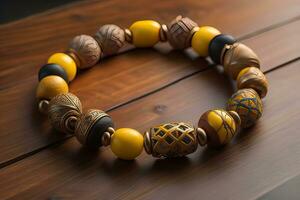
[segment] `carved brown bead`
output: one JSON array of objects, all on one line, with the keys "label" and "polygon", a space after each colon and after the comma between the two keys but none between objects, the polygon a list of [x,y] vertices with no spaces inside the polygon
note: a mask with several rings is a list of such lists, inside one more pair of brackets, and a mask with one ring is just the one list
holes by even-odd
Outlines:
[{"label": "carved brown bead", "polygon": [[237,78],[237,85],[238,89],[249,88],[251,88],[255,90],[260,96],[262,98],[266,96],[268,89],[268,83],[267,79],[261,70],[255,67],[249,67],[244,69],[243,69],[239,74]]},{"label": "carved brown bead", "polygon": [[78,68],[82,69],[91,67],[96,64],[99,60],[101,55],[101,50],[97,42],[93,37],[86,35],[80,35],[73,38],[69,45],[69,52],[74,53],[80,62],[80,64]]},{"label": "carved brown bead", "polygon": [[191,46],[191,39],[193,34],[198,26],[197,23],[186,17],[182,18],[182,16],[177,16],[168,26],[168,30],[167,37],[170,44],[176,49],[183,49],[187,48]]},{"label": "carved brown bead", "polygon": [[98,42],[101,47],[102,47],[103,53],[105,55],[109,55],[116,54],[123,45],[124,45],[125,41],[125,35],[124,30],[117,26],[112,24],[108,24],[103,26],[96,32],[95,38]]},{"label": "carved brown bead", "polygon": [[257,55],[250,48],[245,45],[241,43],[236,43],[232,45],[226,45],[223,50],[221,57],[222,59],[225,72],[235,80],[237,77],[239,72],[243,69],[247,67],[255,67],[260,68],[260,63]]},{"label": "carved brown bead", "polygon": [[49,104],[48,115],[50,120],[53,127],[58,130],[65,133],[73,133],[75,128],[74,124],[82,112],[82,106],[80,100],[74,95],[70,93],[65,93],[67,94],[60,94],[51,99],[51,100]]}]

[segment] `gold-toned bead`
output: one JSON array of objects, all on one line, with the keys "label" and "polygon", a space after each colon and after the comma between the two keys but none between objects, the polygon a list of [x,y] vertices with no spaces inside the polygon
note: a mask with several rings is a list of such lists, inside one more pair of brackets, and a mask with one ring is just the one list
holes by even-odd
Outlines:
[{"label": "gold-toned bead", "polygon": [[54,128],[62,132],[67,133],[72,133],[74,132],[78,117],[82,112],[82,106],[80,100],[74,95],[70,93],[65,93],[67,94],[61,94],[56,96],[52,99],[51,100],[49,104],[48,115],[51,123]]},{"label": "gold-toned bead", "polygon": [[111,135],[116,131],[111,127],[109,127],[106,132],[105,131],[101,139],[102,145],[106,146],[110,145],[111,139]]},{"label": "gold-toned bead", "polygon": [[49,101],[47,100],[40,100],[38,104],[38,109],[41,113],[46,114],[47,114],[49,105]]},{"label": "gold-toned bead", "polygon": [[199,142],[200,146],[205,146],[207,143],[207,136],[205,132],[202,128],[198,128],[196,129],[198,144]]},{"label": "gold-toned bead", "polygon": [[258,56],[254,53],[255,52],[245,45],[241,43],[236,43],[232,45],[225,45],[225,46],[222,52],[221,59],[225,72],[231,77],[232,77],[235,81],[240,71],[248,67],[253,67],[260,68],[260,64]]},{"label": "gold-toned bead", "polygon": [[127,28],[124,30],[125,34],[125,39],[128,43],[132,43],[132,32],[128,29]]},{"label": "gold-toned bead", "polygon": [[261,70],[255,67],[249,67],[244,69],[239,73],[239,74],[237,78],[237,85],[238,89],[249,88],[251,88],[255,90],[260,96],[262,98],[266,96],[268,89],[268,82],[266,77]]},{"label": "gold-toned bead", "polygon": [[228,112],[233,118],[234,119],[237,126],[237,128],[241,126],[241,119],[237,112],[230,110],[232,111],[228,111]]},{"label": "gold-toned bead", "polygon": [[144,146],[147,153],[151,154],[155,157],[180,157],[192,153],[196,150],[198,145],[196,133],[194,127],[186,123],[181,122],[179,123],[172,123],[164,124],[151,128],[148,134],[147,132],[145,136]]},{"label": "gold-toned bead", "polygon": [[163,42],[167,41],[168,28],[167,27],[165,24],[162,24],[160,30],[159,34],[160,38],[160,41]]}]

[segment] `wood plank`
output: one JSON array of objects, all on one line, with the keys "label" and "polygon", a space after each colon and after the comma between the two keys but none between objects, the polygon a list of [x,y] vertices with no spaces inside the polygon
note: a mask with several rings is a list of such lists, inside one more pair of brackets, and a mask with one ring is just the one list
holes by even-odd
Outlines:
[{"label": "wood plank", "polygon": [[[0,37],[0,43],[3,44],[0,50],[0,66],[1,70],[0,77],[1,86],[0,95],[0,108],[7,116],[0,119],[0,163],[5,164],[16,158],[20,158],[26,154],[60,140],[66,136],[52,131],[47,121],[38,114],[34,105],[34,92],[37,84],[36,75],[39,67],[48,55],[56,49],[62,50],[64,45],[70,37],[85,29],[88,34],[95,30],[96,24],[119,21],[121,25],[140,18],[142,13],[138,11],[134,11],[125,16],[126,20],[108,15],[106,7],[112,3],[95,3],[89,4],[83,3],[77,4],[65,10],[60,10],[0,27],[0,33],[5,37]],[[160,54],[153,50],[136,50],[102,62],[102,66],[94,68],[86,72],[71,84],[71,91],[78,95],[86,107],[90,108],[97,107],[105,110],[154,90],[205,68],[208,64],[202,59],[189,60],[187,56],[174,51],[170,52],[168,47],[164,46],[159,49],[166,53]],[[252,23],[260,16],[266,16],[262,9],[255,13],[249,12],[253,7],[253,3],[250,4],[232,0],[231,5],[240,7],[241,11],[248,12],[247,16],[253,18],[246,18],[241,25],[236,26],[235,21],[237,13],[228,12],[229,6],[215,8],[212,4],[189,2],[182,8],[196,4],[200,7],[204,7],[208,10],[217,11],[230,18],[225,29],[224,23],[214,18],[212,14],[198,16],[192,13],[184,12],[201,23],[205,21],[220,27],[226,31],[235,33],[239,36],[246,33],[247,27],[251,26],[253,31],[264,26],[284,20],[296,15],[290,8],[288,12],[280,2],[273,9],[280,9],[277,14],[281,13],[284,17],[279,18],[275,15],[267,16],[266,20],[262,20],[257,23]],[[275,31],[276,35],[275,42],[277,46],[293,41],[299,27],[292,25]],[[282,51],[277,49],[277,54],[268,55],[270,45],[264,45],[261,52],[262,61],[267,53],[269,60],[264,65],[271,68]],[[293,53],[279,57],[289,59],[300,51],[296,45],[288,45],[283,53]],[[167,15],[158,15],[157,19],[161,21],[167,21],[176,15],[172,9],[173,3]],[[154,4],[146,15],[150,17],[151,11],[168,7],[170,3],[165,3],[161,8]],[[251,38],[247,43],[256,50],[256,45],[260,47],[260,43],[252,44]],[[285,37],[281,40],[277,40],[280,34],[288,34],[292,37]],[[80,14],[78,10],[89,10],[89,14]],[[270,2],[266,1],[260,6],[267,8]],[[104,9],[104,12],[93,12],[97,9]],[[13,74],[19,74],[16,79],[11,78]],[[142,5],[137,3],[132,9]],[[49,28],[50,25],[57,28],[56,30]],[[90,20],[92,14],[96,20]],[[111,8],[119,9],[118,5]],[[257,38],[262,42],[265,40]],[[86,16],[88,20],[81,16]],[[83,24],[89,25],[83,27]],[[289,6],[293,4],[293,0]],[[296,21],[296,25],[300,22]],[[276,55],[276,57],[269,56]]]},{"label": "wood plank", "polygon": [[[0,170],[0,199],[7,199],[148,199],[198,199],[253,199],[265,193],[286,180],[299,174],[300,162],[300,148],[299,144],[300,140],[298,133],[299,128],[300,102],[296,100],[300,94],[291,89],[299,83],[299,61],[271,72],[267,76],[271,84],[269,93],[264,102],[264,115],[255,127],[245,131],[235,138],[234,142],[222,150],[216,151],[200,147],[197,152],[181,159],[155,159],[143,153],[136,161],[128,162],[115,159],[108,147],[98,152],[91,152],[81,147],[74,137],[62,145],[50,148],[28,158]],[[158,123],[183,120],[196,124],[199,117],[206,110],[223,106],[226,100],[232,92],[228,79],[213,68],[182,81],[154,94],[112,112],[113,118],[118,119],[118,125],[145,130],[150,126]]]}]

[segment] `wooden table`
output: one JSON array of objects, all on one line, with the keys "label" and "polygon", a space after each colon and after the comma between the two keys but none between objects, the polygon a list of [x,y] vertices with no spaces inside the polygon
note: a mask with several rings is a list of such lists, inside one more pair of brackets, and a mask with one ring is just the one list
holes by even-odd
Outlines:
[{"label": "wooden table", "polygon": [[[206,1],[194,0],[177,1],[141,0],[134,2],[127,2],[120,0],[111,1],[82,1],[0,26],[0,112],[0,199],[173,199],[252,199],[261,197],[299,175],[300,171],[300,94],[299,90],[300,74],[300,0],[254,0],[250,1],[232,0],[225,1],[215,0]],[[59,133],[51,129],[47,120],[38,113],[35,103],[35,91],[37,84],[37,72],[51,53],[63,51],[72,37],[83,33],[93,35],[101,24],[114,23],[124,27],[139,19],[153,19],[166,24],[179,14],[190,17],[199,24],[215,26],[223,32],[234,35],[242,42],[254,49],[261,59],[262,67],[270,82],[270,91],[264,102],[264,114],[256,126],[237,136],[233,142],[221,151],[199,148],[197,152],[184,158],[171,160],[155,159],[143,153],[136,161],[127,162],[116,159],[108,148],[103,148],[96,153],[81,147],[74,137]],[[234,90],[229,79],[204,59],[195,57],[192,53],[183,54],[176,51],[172,51],[168,45],[159,45],[154,49],[132,50],[102,61],[95,67],[78,75],[77,80],[71,83],[71,91],[80,97],[85,108],[99,108],[107,111],[112,116],[118,127],[133,127],[143,132],[157,123],[173,121],[185,121],[195,124],[202,113],[209,109],[223,107]]]}]

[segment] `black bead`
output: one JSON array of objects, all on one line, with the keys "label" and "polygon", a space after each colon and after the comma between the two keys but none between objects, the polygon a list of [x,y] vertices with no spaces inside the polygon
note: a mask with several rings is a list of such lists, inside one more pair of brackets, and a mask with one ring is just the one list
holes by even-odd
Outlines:
[{"label": "black bead", "polygon": [[90,131],[88,137],[87,135],[86,146],[87,146],[91,148],[98,148],[103,145],[102,144],[101,139],[105,131],[110,127],[114,127],[113,121],[112,121],[111,117],[107,116],[100,118],[93,126]]},{"label": "black bead", "polygon": [[38,76],[39,81],[46,77],[46,76],[55,75],[60,76],[62,78],[68,83],[68,79],[67,74],[65,71],[60,65],[56,64],[47,64],[42,67],[41,67],[39,71]]},{"label": "black bead", "polygon": [[229,45],[231,45],[235,43],[236,42],[235,37],[234,39],[231,35],[221,34],[216,36],[215,36],[210,43],[209,48],[209,54],[211,58],[216,64],[220,64],[221,62],[221,53],[226,44]]}]

